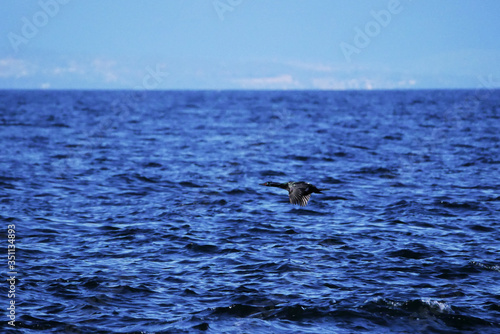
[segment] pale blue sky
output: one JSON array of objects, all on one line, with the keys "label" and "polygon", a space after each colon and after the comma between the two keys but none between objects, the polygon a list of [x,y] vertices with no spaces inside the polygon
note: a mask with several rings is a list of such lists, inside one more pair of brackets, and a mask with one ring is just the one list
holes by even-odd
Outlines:
[{"label": "pale blue sky", "polygon": [[257,0],[36,0],[3,1],[0,16],[0,88],[101,89],[381,89],[500,87],[500,1],[496,0]]}]

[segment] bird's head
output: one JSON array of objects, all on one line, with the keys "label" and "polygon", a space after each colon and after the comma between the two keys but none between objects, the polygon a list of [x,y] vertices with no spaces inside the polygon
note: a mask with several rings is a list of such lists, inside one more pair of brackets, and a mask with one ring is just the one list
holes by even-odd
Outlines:
[{"label": "bird's head", "polygon": [[270,186],[272,182],[267,182],[260,184],[261,185],[266,186]]}]

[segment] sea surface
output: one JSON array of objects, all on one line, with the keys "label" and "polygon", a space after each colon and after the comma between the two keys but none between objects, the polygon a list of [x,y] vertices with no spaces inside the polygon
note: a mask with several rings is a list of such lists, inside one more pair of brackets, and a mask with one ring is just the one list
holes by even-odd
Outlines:
[{"label": "sea surface", "polygon": [[[367,91],[0,91],[0,212],[4,278],[15,269],[15,281],[2,285],[0,333],[454,333],[500,333],[500,90],[479,90]],[[286,190],[258,185],[267,181],[283,182],[304,180],[328,191],[313,195],[306,208],[290,205]],[[15,263],[9,271],[7,259],[9,241],[15,244]],[[10,302],[15,301],[15,328],[8,324]],[[16,296],[6,297],[13,286]]]}]

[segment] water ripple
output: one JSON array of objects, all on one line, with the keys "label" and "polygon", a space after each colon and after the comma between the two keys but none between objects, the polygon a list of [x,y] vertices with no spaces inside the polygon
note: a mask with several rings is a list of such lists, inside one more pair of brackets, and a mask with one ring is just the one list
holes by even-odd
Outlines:
[{"label": "water ripple", "polygon": [[[23,333],[190,333],[199,331],[237,333],[351,333],[355,332],[494,333],[500,331],[497,283],[500,238],[497,234],[500,208],[498,159],[499,155],[498,93],[483,99],[476,113],[454,108],[475,93],[470,91],[290,92],[176,92],[4,91],[0,93],[0,136],[3,144],[0,158],[0,221],[16,228],[16,330]],[[328,190],[314,195],[305,209],[290,205],[286,191],[258,186],[265,181],[283,182],[305,180]],[[11,328],[2,321],[0,331],[8,333]],[[7,229],[0,233],[7,240]]]}]

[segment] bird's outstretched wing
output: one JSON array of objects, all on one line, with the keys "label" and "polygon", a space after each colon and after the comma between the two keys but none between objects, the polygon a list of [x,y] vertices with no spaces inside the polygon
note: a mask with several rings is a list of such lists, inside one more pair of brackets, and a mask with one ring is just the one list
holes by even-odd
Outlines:
[{"label": "bird's outstretched wing", "polygon": [[298,188],[296,187],[297,188],[292,188],[289,193],[290,203],[293,204],[297,204],[303,207],[306,206],[311,196],[311,194],[306,194],[305,189]]}]

